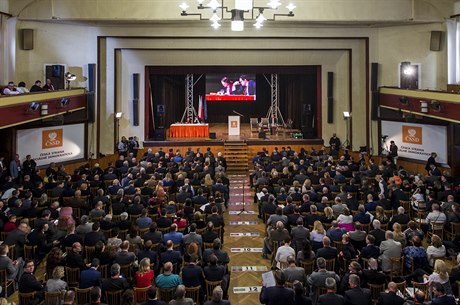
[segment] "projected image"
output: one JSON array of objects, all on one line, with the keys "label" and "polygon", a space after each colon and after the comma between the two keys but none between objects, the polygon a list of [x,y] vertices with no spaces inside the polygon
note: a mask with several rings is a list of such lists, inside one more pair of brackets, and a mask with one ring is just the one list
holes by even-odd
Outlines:
[{"label": "projected image", "polygon": [[228,74],[206,74],[206,101],[256,101],[256,80],[255,74],[226,73]]}]

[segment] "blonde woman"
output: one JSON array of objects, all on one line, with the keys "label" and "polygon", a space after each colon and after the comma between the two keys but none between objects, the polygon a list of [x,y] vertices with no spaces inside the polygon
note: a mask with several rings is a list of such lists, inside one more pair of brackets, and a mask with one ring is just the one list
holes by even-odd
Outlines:
[{"label": "blonde woman", "polygon": [[398,223],[394,223],[393,226],[393,230],[394,240],[400,242],[403,249],[406,245],[406,240],[407,242],[406,236],[404,232],[402,232],[401,225]]},{"label": "blonde woman", "polygon": [[431,239],[431,245],[427,247],[427,254],[430,265],[431,266],[433,266],[434,260],[441,257],[445,257],[446,253],[446,249],[442,242],[441,238],[437,235],[433,235]]},{"label": "blonde woman", "polygon": [[314,222],[312,231],[311,231],[310,235],[310,239],[313,250],[315,251],[321,247],[322,247],[322,242],[323,238],[326,234],[325,230],[321,222],[317,220],[317,221]]},{"label": "blonde woman", "polygon": [[324,217],[323,222],[326,223],[330,223],[334,220],[335,220],[333,213],[333,211],[331,207],[325,207],[324,210]]},{"label": "blonde woman", "polygon": [[376,208],[376,212],[375,219],[379,220],[381,223],[382,224],[387,224],[389,222],[389,218],[385,215],[384,210],[385,209],[381,206],[377,206]]},{"label": "blonde woman", "polygon": [[435,283],[435,282],[439,283],[444,286],[447,295],[452,294],[452,291],[451,286],[449,280],[448,268],[446,264],[443,260],[439,259],[436,259],[434,265],[434,270],[432,274],[430,275],[424,274],[423,276],[425,280],[429,284]]},{"label": "blonde woman", "polygon": [[209,188],[212,188],[213,183],[214,184],[210,174],[206,174],[204,178],[204,185]]},{"label": "blonde woman", "polygon": [[143,288],[151,286],[153,282],[154,278],[154,271],[150,269],[150,259],[146,257],[141,260],[139,265],[139,269],[136,273],[136,287],[139,288]]},{"label": "blonde woman", "polygon": [[52,276],[53,277],[49,279],[46,284],[46,291],[51,292],[59,292],[57,291],[64,293],[68,290],[68,286],[66,282],[62,280],[65,274],[63,266],[58,266],[53,269]]},{"label": "blonde woman", "polygon": [[311,190],[312,183],[310,179],[305,179],[303,184],[302,187],[302,193],[307,192]]},{"label": "blonde woman", "polygon": [[166,194],[165,190],[163,186],[164,186],[163,181],[158,181],[158,183],[155,190],[157,194],[158,201],[162,204],[164,202],[166,195]]}]

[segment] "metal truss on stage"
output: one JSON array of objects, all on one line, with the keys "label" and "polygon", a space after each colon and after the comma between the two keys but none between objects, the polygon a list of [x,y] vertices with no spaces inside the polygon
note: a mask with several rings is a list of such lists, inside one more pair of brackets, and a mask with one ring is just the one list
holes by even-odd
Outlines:
[{"label": "metal truss on stage", "polygon": [[[195,84],[194,81],[194,75],[192,74],[187,74],[186,77],[186,106],[180,123],[193,122],[194,117],[198,116],[193,104],[193,88]],[[200,76],[197,81],[202,77]]]},{"label": "metal truss on stage", "polygon": [[265,78],[270,85],[271,89],[271,105],[266,116],[266,117],[272,125],[281,126],[286,127],[286,124],[280,110],[279,105],[278,92],[279,94],[278,85],[279,85],[278,78],[278,74],[272,74],[270,75],[270,79],[269,81],[265,75],[264,76]]}]

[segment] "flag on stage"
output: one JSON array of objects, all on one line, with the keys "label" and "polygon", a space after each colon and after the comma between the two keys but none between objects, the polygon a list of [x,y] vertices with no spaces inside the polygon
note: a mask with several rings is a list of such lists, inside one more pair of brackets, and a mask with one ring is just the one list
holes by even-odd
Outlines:
[{"label": "flag on stage", "polygon": [[202,97],[200,94],[199,99],[198,112],[198,116],[200,120],[200,121],[204,122],[205,121],[207,116],[206,111],[206,104],[205,100],[204,102]]},{"label": "flag on stage", "polygon": [[203,101],[203,105],[204,121],[208,120],[207,119],[207,103],[205,98]]}]

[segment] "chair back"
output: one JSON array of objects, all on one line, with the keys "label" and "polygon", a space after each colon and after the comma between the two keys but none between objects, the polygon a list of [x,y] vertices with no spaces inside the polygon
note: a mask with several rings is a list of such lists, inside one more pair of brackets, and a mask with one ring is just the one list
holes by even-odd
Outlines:
[{"label": "chair back", "polygon": [[100,265],[99,268],[98,268],[101,273],[101,277],[102,279],[109,278],[109,274],[108,269],[109,271],[109,265],[107,264],[103,265]]},{"label": "chair back", "polygon": [[15,259],[16,261],[16,250],[15,246],[17,245],[14,244],[12,245],[8,245],[9,250],[8,255],[9,258],[14,261]]},{"label": "chair back", "polygon": [[80,268],[75,268],[65,267],[65,271],[66,281],[69,287],[77,287],[79,286],[80,272]]},{"label": "chair back", "polygon": [[213,242],[203,242],[203,250],[210,249],[214,248],[213,247]]},{"label": "chair back", "polygon": [[87,262],[90,262],[91,258],[93,252],[95,252],[95,246],[86,246],[84,247],[85,255]]},{"label": "chair back", "polygon": [[222,283],[222,281],[211,281],[205,280],[206,290],[206,298],[207,300],[211,300],[213,291],[216,287],[221,285]]},{"label": "chair back", "polygon": [[331,271],[335,271],[336,258],[333,258],[329,259],[325,259],[326,263],[326,266],[327,270]]},{"label": "chair back", "polygon": [[[8,280],[8,276],[7,269],[3,268],[1,268],[0,271],[0,285],[5,292],[5,297],[14,293],[15,289],[15,281],[13,280]],[[12,288],[12,290],[10,294],[7,292],[9,292],[9,288]]]},{"label": "chair back", "polygon": [[135,304],[140,304],[144,302],[148,299],[147,293],[148,289],[152,286],[147,286],[149,287],[141,288],[133,287],[134,293],[134,300]]},{"label": "chair back", "polygon": [[412,281],[412,285],[414,289],[415,292],[417,289],[423,291],[425,295],[427,301],[431,299],[431,295],[429,287],[429,283],[420,283]]},{"label": "chair back", "polygon": [[36,255],[37,247],[37,246],[24,245],[24,260],[34,260]]},{"label": "chair back", "polygon": [[123,305],[122,302],[122,298],[123,290],[118,290],[116,291],[105,291],[105,302],[106,304],[115,305]]},{"label": "chair back", "polygon": [[395,276],[396,277],[402,275],[403,270],[404,266],[404,256],[399,256],[401,257],[391,257],[390,260],[390,268],[389,272],[390,280],[391,282]]},{"label": "chair back", "polygon": [[129,279],[130,278],[132,277],[132,268],[133,264],[131,263],[132,264],[120,265],[120,272],[124,277]]},{"label": "chair back", "polygon": [[398,289],[401,293],[401,294],[405,295],[406,294],[407,282],[405,281],[401,281],[403,282],[397,282],[395,283]]},{"label": "chair back", "polygon": [[380,294],[380,293],[385,291],[385,283],[383,284],[371,284],[369,283],[368,285],[371,293],[371,297],[372,303],[376,304],[379,298]]},{"label": "chair back", "polygon": [[19,292],[18,294],[19,300],[19,305],[30,305],[31,301],[35,300],[35,292],[27,293],[23,293]]},{"label": "chair back", "polygon": [[341,252],[343,249],[343,245],[342,241],[333,241],[334,248],[335,247],[337,248],[337,252]]},{"label": "chair back", "polygon": [[62,300],[63,294],[61,291],[51,292],[49,292],[45,291],[45,297],[44,304],[47,305],[60,305],[62,304]]},{"label": "chair back", "polygon": [[88,288],[81,289],[79,288],[74,288],[75,292],[75,305],[84,305],[90,303],[90,295],[91,289],[94,287],[90,287]]},{"label": "chair back", "polygon": [[201,286],[197,286],[197,287],[185,287],[186,293],[185,297],[190,298],[193,300],[196,305],[200,305],[200,292]]},{"label": "chair back", "polygon": [[174,293],[175,295],[176,288],[157,288],[158,293],[157,295],[159,299],[167,304],[174,298]]},{"label": "chair back", "polygon": [[306,276],[307,275],[309,275],[313,273],[315,264],[315,260],[300,260],[299,262],[299,266],[303,268],[304,268]]}]

